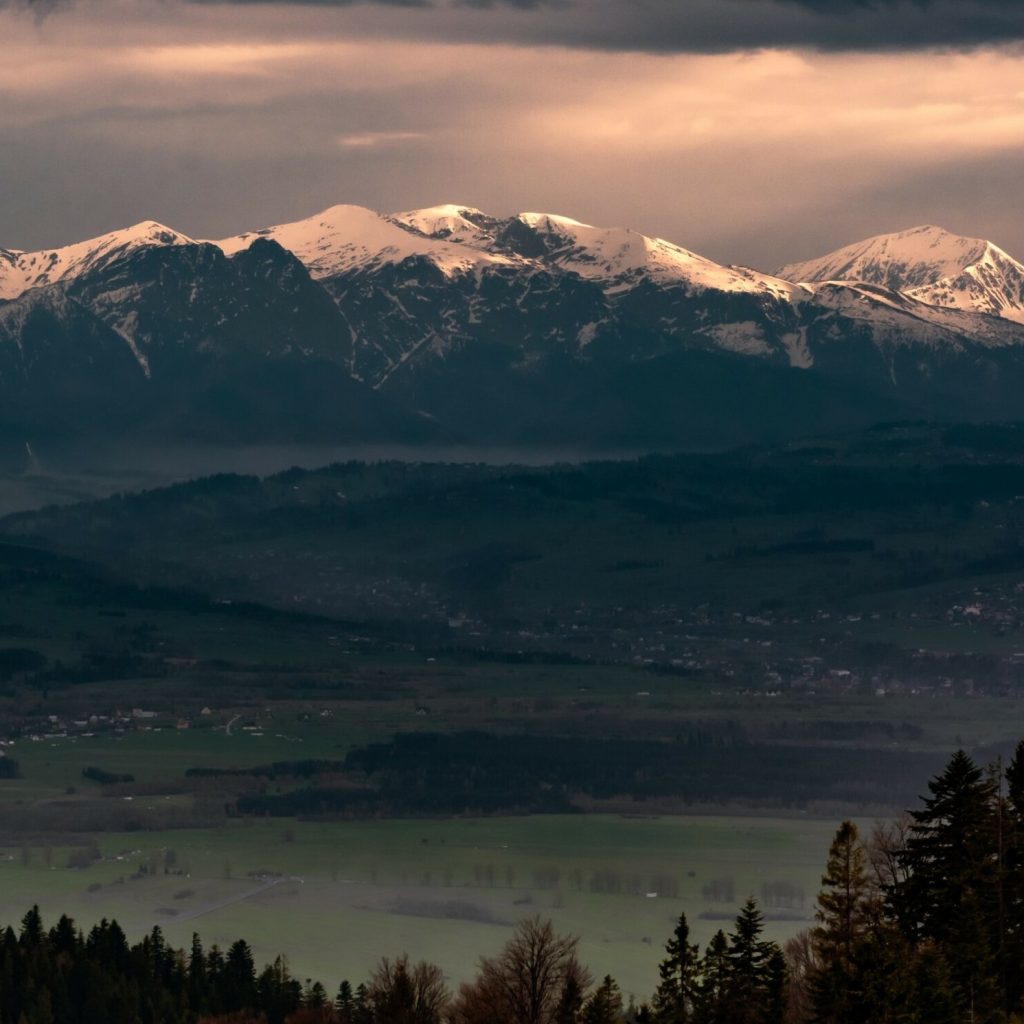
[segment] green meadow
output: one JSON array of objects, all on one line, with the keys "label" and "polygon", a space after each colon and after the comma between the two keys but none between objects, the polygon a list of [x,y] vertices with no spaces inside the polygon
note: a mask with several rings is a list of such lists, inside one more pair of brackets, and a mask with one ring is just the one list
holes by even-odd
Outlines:
[{"label": "green meadow", "polygon": [[[67,866],[79,846],[7,847],[0,862],[0,914],[14,923],[31,903],[38,903],[48,919],[66,911],[84,926],[103,917],[115,917],[133,937],[159,924],[173,943],[186,946],[195,930],[205,942],[225,945],[243,935],[263,961],[285,951],[295,973],[336,985],[342,977],[362,979],[379,957],[401,953],[438,962],[453,985],[470,976],[478,956],[497,951],[518,919],[537,913],[552,917],[559,929],[579,935],[582,958],[597,975],[612,973],[627,991],[643,999],[653,990],[664,945],[680,912],[686,912],[697,938],[704,943],[718,927],[729,927],[737,906],[751,893],[761,898],[765,887],[786,888],[792,906],[767,909],[769,935],[783,939],[808,925],[834,821],[747,817],[573,815],[478,819],[310,823],[287,820],[230,823],[218,829],[98,835],[94,838],[101,857],[85,869]],[[593,891],[595,887],[621,887],[619,892]]]}]

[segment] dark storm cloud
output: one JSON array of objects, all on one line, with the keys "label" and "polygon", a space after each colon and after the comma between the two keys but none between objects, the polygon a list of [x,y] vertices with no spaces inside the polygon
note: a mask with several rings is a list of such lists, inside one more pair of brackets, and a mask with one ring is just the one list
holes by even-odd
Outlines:
[{"label": "dark storm cloud", "polygon": [[[1024,42],[1024,0],[176,0],[197,7],[275,7],[281,9],[380,11],[384,23],[377,27],[387,34],[441,40],[543,45],[547,44],[603,50],[633,50],[657,53],[715,53],[764,48],[805,48],[822,51],[892,51],[937,48],[963,49]],[[13,8],[45,15],[69,5],[98,6],[102,0],[0,0],[0,9]],[[387,9],[424,12],[412,25],[387,21]]]},{"label": "dark storm cloud", "polygon": [[185,2],[200,6],[246,5],[306,7],[311,8],[345,8],[364,5],[375,5],[391,7],[432,8],[436,5],[432,0],[185,0]]},{"label": "dark storm cloud", "polygon": [[0,0],[0,11],[13,9],[17,11],[25,11],[33,13],[40,17],[44,17],[56,11],[70,6],[73,0]]},{"label": "dark storm cloud", "polygon": [[[715,53],[773,47],[802,47],[825,51],[883,51],[936,48],[968,48],[1024,41],[1024,4],[1023,0],[275,0],[296,7],[411,6],[430,8],[432,16],[409,30],[436,39],[561,45],[587,48],[673,53]],[[274,0],[187,0],[192,3],[245,5],[270,3]]]}]

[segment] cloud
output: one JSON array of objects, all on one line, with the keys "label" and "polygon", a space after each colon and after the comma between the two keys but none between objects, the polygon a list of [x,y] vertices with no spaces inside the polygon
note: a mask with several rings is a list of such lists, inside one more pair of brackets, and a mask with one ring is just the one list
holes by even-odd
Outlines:
[{"label": "cloud", "polygon": [[[273,8],[301,17],[300,11],[332,12],[353,18],[338,29],[358,29],[398,38],[556,46],[613,51],[639,51],[657,53],[713,53],[770,48],[803,48],[821,51],[901,51],[925,49],[962,49],[1024,43],[1024,2],[1020,0],[165,0],[167,5],[206,8]],[[41,16],[69,6],[99,7],[104,0],[0,0],[0,7],[33,12]]]},{"label": "cloud", "polygon": [[386,145],[422,139],[426,137],[423,132],[400,131],[369,131],[365,132],[348,134],[340,136],[337,141],[339,146],[350,149],[366,149]]},{"label": "cloud", "polygon": [[[935,221],[961,233],[991,235],[1012,252],[1024,254],[1024,223],[1014,214],[1024,142],[1024,61],[1012,48],[898,52],[825,52],[791,47],[718,53],[641,53],[596,47],[523,44],[524,27],[576,16],[572,8],[406,8],[255,3],[183,3],[178,0],[80,0],[72,9],[39,25],[30,17],[0,12],[0,180],[13,200],[0,205],[0,247],[35,248],[74,240],[154,217],[195,237],[217,237],[305,216],[336,203],[356,203],[385,211],[456,202],[503,215],[537,208],[663,236],[719,260],[771,267],[874,233]],[[786,0],[786,10],[803,17],[811,0]],[[752,0],[714,0],[719,5],[744,10]],[[660,9],[660,0],[634,0],[647,13]],[[589,0],[590,9],[627,1]]]},{"label": "cloud", "polygon": [[[937,48],[961,49],[1024,42],[1024,3],[1019,0],[362,0],[360,7],[416,6],[431,14],[403,30],[435,39],[465,40],[668,53],[713,53],[766,48],[804,48],[826,51],[892,51]],[[354,0],[276,0],[284,6],[354,7]],[[192,3],[237,5],[266,4],[272,0],[187,0]],[[403,26],[383,21],[381,27],[401,34]]]},{"label": "cloud", "polygon": [[0,11],[9,10],[33,14],[38,21],[55,12],[70,7],[74,0],[0,0]]}]

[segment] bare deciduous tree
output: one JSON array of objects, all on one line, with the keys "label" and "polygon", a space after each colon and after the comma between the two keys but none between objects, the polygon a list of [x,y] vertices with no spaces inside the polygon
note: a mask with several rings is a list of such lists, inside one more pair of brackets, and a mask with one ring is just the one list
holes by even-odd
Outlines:
[{"label": "bare deciduous tree", "polygon": [[813,933],[808,928],[786,942],[784,949],[787,966],[788,994],[786,1020],[788,1024],[806,1024],[813,1019],[814,1013],[809,991],[808,980],[817,968],[818,964]]},{"label": "bare deciduous tree", "polygon": [[881,896],[895,885],[906,881],[908,873],[898,854],[906,848],[912,817],[905,811],[899,818],[888,822],[877,822],[873,828],[867,848],[868,859],[871,867],[875,888]]},{"label": "bare deciduous tree", "polygon": [[423,960],[411,966],[406,955],[393,960],[383,958],[374,970],[367,987],[367,1001],[372,1009],[374,1020],[380,1024],[439,1024],[444,1019],[451,998],[440,968]]},{"label": "bare deciduous tree", "polygon": [[455,1024],[555,1024],[574,1019],[591,980],[589,974],[576,958],[577,937],[556,935],[551,922],[536,916],[520,923],[513,937],[495,958],[482,958],[476,981],[462,986],[453,1007],[452,1020]]}]

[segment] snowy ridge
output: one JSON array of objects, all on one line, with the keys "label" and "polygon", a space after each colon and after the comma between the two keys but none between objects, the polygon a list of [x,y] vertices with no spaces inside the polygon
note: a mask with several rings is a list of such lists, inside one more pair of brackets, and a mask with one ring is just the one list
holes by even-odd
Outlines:
[{"label": "snowy ridge", "polygon": [[829,281],[862,282],[902,292],[922,302],[935,306],[1000,316],[1024,324],[1024,266],[995,245],[983,239],[957,236],[941,228],[928,225],[897,233],[878,236],[844,247],[817,259],[783,266],[776,273],[792,281],[819,283]]},{"label": "snowy ridge", "polygon": [[[601,228],[569,217],[537,211],[496,218],[471,206],[454,203],[386,215],[355,205],[335,205],[314,216],[203,244],[151,220],[61,249],[30,253],[0,250],[0,301],[14,299],[34,289],[65,290],[128,344],[142,371],[149,373],[153,329],[168,343],[187,327],[201,347],[220,330],[227,336],[267,291],[288,285],[273,258],[266,264],[260,286],[225,284],[234,271],[208,277],[205,267],[247,251],[259,239],[273,240],[305,266],[316,285],[291,280],[303,299],[284,298],[273,330],[301,348],[306,332],[323,328],[321,347],[342,361],[353,378],[378,387],[402,369],[490,339],[516,348],[523,365],[555,351],[581,359],[600,359],[615,351],[633,358],[691,347],[713,348],[809,370],[826,344],[855,336],[885,347],[942,350],[1024,348],[1024,266],[984,239],[963,238],[931,226],[865,240],[814,260],[782,267],[777,276],[715,262],[673,243],[625,228]],[[123,257],[141,249],[191,245],[165,261],[148,259],[137,267]],[[248,259],[231,260],[246,283]]]},{"label": "snowy ridge", "polygon": [[411,219],[407,224],[359,206],[337,205],[304,220],[271,227],[214,242],[228,256],[245,249],[258,237],[270,238],[295,255],[309,270],[313,277],[321,279],[418,257],[429,259],[446,275],[469,272],[484,266],[513,266],[520,262],[508,256],[489,253],[471,246],[428,237],[414,221],[420,211],[405,215]]},{"label": "snowy ridge", "polygon": [[951,275],[932,284],[908,290],[907,294],[932,305],[991,314],[1024,324],[1024,266],[993,244],[987,243],[983,255],[957,275]]},{"label": "snowy ridge", "polygon": [[682,286],[699,291],[713,290],[746,294],[762,294],[792,302],[808,291],[786,281],[743,268],[723,266],[679,246],[659,238],[652,238],[628,229],[599,228],[565,217],[542,213],[529,212],[520,214],[517,219],[546,241],[549,259],[562,269],[601,283],[610,294],[630,289],[645,279],[664,286]]},{"label": "snowy ridge", "polygon": [[133,251],[150,246],[159,246],[193,244],[193,240],[155,221],[144,222],[88,240],[56,249],[28,252],[0,250],[0,299],[14,299],[28,290],[58,282],[66,282],[99,268]]},{"label": "snowy ridge", "polygon": [[465,244],[478,248],[490,248],[495,242],[494,232],[485,226],[489,219],[483,212],[474,208],[452,204],[445,204],[434,207],[391,214],[389,219],[432,238]]},{"label": "snowy ridge", "polygon": [[994,349],[1021,345],[1023,339],[1010,323],[995,319],[977,317],[972,311],[929,304],[908,294],[861,282],[829,281],[815,287],[815,308],[836,310],[849,322],[859,322],[873,328],[877,336],[897,345],[917,344],[935,348],[946,347],[963,348],[963,338],[969,338],[977,344]]}]

